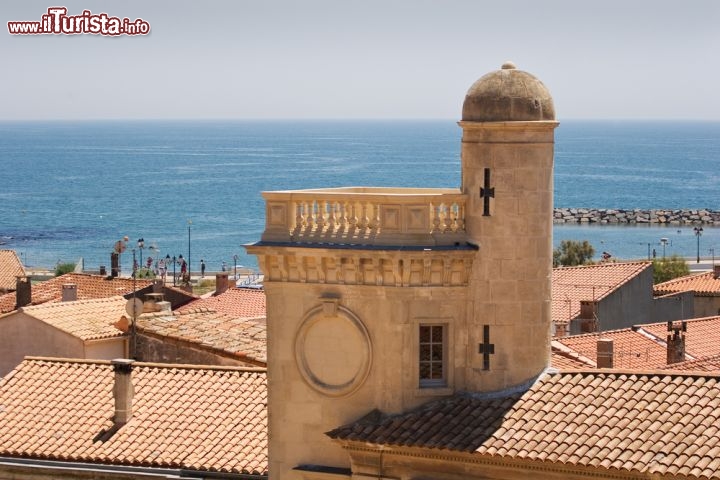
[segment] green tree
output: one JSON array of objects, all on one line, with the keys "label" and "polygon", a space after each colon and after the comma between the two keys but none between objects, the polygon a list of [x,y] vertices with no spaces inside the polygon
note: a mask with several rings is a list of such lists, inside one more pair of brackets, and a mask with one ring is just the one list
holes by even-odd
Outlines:
[{"label": "green tree", "polygon": [[553,267],[564,266],[571,266],[591,264],[595,251],[594,247],[586,240],[582,241],[566,240],[562,240],[559,247],[553,250]]},{"label": "green tree", "polygon": [[655,284],[661,283],[675,278],[688,275],[690,272],[687,262],[681,257],[674,253],[672,256],[653,260],[653,280]]},{"label": "green tree", "polygon": [[59,263],[56,265],[55,272],[55,276],[60,276],[74,271],[76,266],[74,263]]}]

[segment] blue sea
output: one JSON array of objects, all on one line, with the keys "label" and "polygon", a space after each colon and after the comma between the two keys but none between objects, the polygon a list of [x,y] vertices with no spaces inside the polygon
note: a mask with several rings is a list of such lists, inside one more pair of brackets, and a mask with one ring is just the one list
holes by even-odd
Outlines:
[{"label": "blue sea", "polygon": [[[256,258],[246,254],[242,245],[258,241],[264,227],[264,205],[260,191],[345,186],[458,187],[460,182],[460,129],[453,120],[399,121],[158,121],[0,122],[0,248],[16,250],[27,266],[51,268],[59,262],[76,262],[82,257],[86,270],[108,265],[114,243],[127,235],[130,249],[144,239],[143,257],[187,256],[189,246],[193,271],[197,271],[202,257],[210,270],[219,270],[222,265],[257,268]],[[556,130],[555,180],[555,206],[613,208],[720,208],[720,122],[662,121],[567,121]],[[660,238],[669,238],[665,253],[694,257],[698,246],[691,227],[555,225],[554,243],[564,239],[589,240],[598,252],[607,251],[618,259],[646,258],[652,248],[662,253]],[[706,258],[714,248],[720,257],[720,228],[704,227],[700,254]],[[129,271],[131,254],[122,254],[123,271]]]}]

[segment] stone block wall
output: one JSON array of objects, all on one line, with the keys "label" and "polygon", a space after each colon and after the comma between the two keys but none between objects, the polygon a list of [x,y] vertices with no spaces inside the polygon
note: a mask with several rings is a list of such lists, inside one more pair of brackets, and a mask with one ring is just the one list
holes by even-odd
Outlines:
[{"label": "stone block wall", "polygon": [[658,209],[653,210],[635,209],[609,209],[587,208],[554,208],[553,222],[557,224],[569,223],[594,224],[647,224],[670,225],[703,225],[720,226],[720,211],[704,209],[697,210],[687,209],[666,210]]}]

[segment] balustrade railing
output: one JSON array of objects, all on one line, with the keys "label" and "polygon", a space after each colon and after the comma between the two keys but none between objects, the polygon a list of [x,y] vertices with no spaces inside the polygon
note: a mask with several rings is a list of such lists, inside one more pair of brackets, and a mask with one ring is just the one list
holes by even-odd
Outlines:
[{"label": "balustrade railing", "polygon": [[454,189],[371,188],[357,187],[350,188],[263,192],[266,203],[266,229],[262,240],[305,243],[351,243],[403,245],[438,244],[451,244],[464,236],[466,196]]}]

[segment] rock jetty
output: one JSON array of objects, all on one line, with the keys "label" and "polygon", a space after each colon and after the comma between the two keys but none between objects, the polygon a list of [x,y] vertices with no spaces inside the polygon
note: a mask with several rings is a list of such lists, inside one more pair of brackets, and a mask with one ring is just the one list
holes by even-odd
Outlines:
[{"label": "rock jetty", "polygon": [[581,208],[555,208],[553,221],[557,224],[569,223],[592,224],[647,224],[670,225],[703,225],[720,226],[720,211],[703,209],[697,210],[684,209],[680,210],[607,209]]}]

